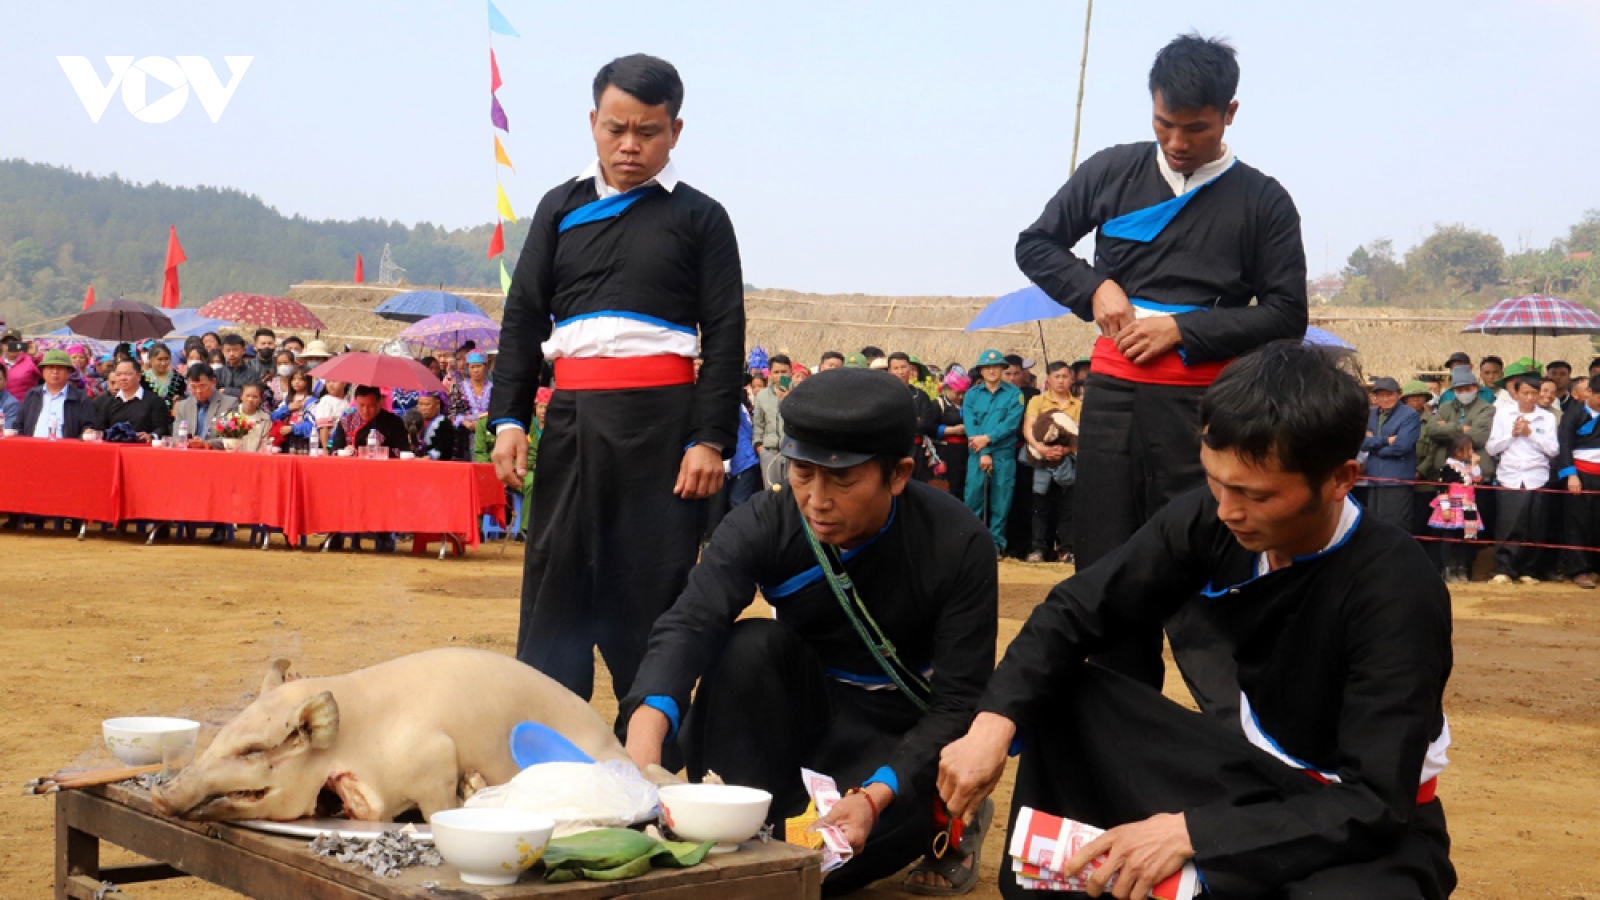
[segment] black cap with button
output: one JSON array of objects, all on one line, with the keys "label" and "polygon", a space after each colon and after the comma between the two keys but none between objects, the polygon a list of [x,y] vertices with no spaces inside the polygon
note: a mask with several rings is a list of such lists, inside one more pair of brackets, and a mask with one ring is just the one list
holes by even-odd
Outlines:
[{"label": "black cap with button", "polygon": [[916,434],[916,416],[907,384],[882,370],[842,368],[816,373],[792,389],[779,407],[785,435],[780,450],[785,457],[830,468],[848,468],[882,455],[901,457],[910,455]]}]

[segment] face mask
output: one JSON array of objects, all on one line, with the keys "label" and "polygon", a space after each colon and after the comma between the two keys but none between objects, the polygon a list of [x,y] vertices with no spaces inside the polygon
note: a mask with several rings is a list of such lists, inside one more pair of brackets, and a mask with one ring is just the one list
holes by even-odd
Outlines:
[{"label": "face mask", "polygon": [[277,367],[277,374],[283,377],[287,377],[294,371],[294,367],[291,365],[281,365]]}]

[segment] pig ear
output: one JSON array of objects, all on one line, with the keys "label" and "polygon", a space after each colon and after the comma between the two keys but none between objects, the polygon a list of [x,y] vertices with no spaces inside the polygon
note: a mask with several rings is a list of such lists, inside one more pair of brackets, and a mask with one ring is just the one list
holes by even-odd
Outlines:
[{"label": "pig ear", "polygon": [[338,706],[331,692],[324,691],[305,700],[296,711],[294,721],[295,731],[306,740],[312,749],[325,749],[332,746],[337,736],[340,716]]},{"label": "pig ear", "polygon": [[288,659],[278,658],[272,661],[264,677],[260,690],[259,695],[264,695],[282,685],[291,664]]}]

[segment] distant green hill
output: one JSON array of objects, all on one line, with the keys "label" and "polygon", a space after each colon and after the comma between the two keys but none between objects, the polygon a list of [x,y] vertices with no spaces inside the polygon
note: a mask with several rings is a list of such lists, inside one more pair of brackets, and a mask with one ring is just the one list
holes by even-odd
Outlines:
[{"label": "distant green hill", "polygon": [[[154,302],[159,299],[169,225],[175,225],[189,261],[180,269],[183,306],[197,306],[224,292],[241,291],[281,294],[297,280],[349,280],[359,251],[369,281],[376,279],[382,248],[388,242],[395,263],[406,269],[405,280],[412,284],[498,285],[498,265],[484,256],[493,224],[451,231],[425,223],[412,227],[384,220],[318,221],[283,215],[254,196],[235,189],[171,187],[160,183],[134,184],[116,176],[98,177],[62,168],[13,159],[0,161],[0,317],[15,326],[78,312],[87,286],[94,284],[98,299],[122,296]],[[512,268],[527,231],[522,222],[507,227],[507,266]]]}]

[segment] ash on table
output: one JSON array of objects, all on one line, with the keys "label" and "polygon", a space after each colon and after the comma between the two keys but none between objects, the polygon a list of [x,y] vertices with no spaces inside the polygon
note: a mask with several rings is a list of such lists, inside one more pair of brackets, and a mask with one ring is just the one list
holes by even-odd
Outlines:
[{"label": "ash on table", "polygon": [[150,791],[174,778],[176,773],[169,770],[164,770],[159,772],[143,774],[129,780],[146,791]]},{"label": "ash on table", "polygon": [[442,857],[432,845],[415,841],[410,834],[396,830],[388,831],[373,839],[359,839],[342,837],[335,833],[325,833],[314,839],[308,846],[309,851],[318,857],[330,857],[340,862],[364,867],[381,877],[396,877],[403,868],[420,865],[436,867],[442,865]]}]

